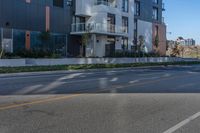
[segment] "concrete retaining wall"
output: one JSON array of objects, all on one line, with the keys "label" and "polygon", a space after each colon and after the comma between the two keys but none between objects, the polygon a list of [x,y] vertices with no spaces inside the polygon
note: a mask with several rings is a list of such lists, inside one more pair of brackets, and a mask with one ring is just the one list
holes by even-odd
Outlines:
[{"label": "concrete retaining wall", "polygon": [[133,63],[143,62],[141,63],[149,62],[165,62],[178,61],[178,59],[173,58],[169,58],[165,57],[167,58],[77,58],[59,59],[28,59],[26,63],[29,65],[40,66],[57,65],[67,65],[84,64],[118,64]]},{"label": "concrete retaining wall", "polygon": [[0,59],[0,67],[8,67],[27,66],[41,66],[60,65],[68,65],[85,64],[117,64],[136,63],[151,63],[166,62],[170,62],[189,61],[200,61],[196,59],[187,59],[171,57],[160,57],[158,58],[72,58],[54,59]]},{"label": "concrete retaining wall", "polygon": [[26,63],[25,59],[0,59],[0,67],[12,67],[25,66],[26,64]]}]

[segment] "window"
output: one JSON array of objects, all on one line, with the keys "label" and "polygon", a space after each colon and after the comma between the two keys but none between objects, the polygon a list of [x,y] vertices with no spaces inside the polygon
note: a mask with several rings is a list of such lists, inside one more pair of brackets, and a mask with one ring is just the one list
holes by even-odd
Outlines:
[{"label": "window", "polygon": [[134,12],[136,16],[139,16],[140,14],[140,3],[141,2],[137,1],[136,0],[135,5],[134,11],[135,10]]},{"label": "window", "polygon": [[128,33],[128,18],[126,17],[122,17],[122,28],[124,33]]},{"label": "window", "polygon": [[128,7],[129,3],[128,0],[122,0],[122,11],[124,12],[128,12]]},{"label": "window", "polygon": [[107,19],[107,31],[113,33],[115,33],[115,15],[113,14],[109,14],[108,12]]},{"label": "window", "polygon": [[138,28],[137,27],[138,23],[136,18],[134,21],[134,43],[136,46],[137,42],[137,30]]},{"label": "window", "polygon": [[67,0],[67,6],[72,6],[72,0]]},{"label": "window", "polygon": [[31,0],[26,0],[26,3],[31,3]]},{"label": "window", "polygon": [[158,20],[158,8],[153,8],[153,18],[154,20]]},{"label": "window", "polygon": [[73,31],[85,31],[86,29],[85,21],[85,17],[73,16]]},{"label": "window", "polygon": [[155,4],[158,4],[158,0],[153,0],[154,5]]},{"label": "window", "polygon": [[64,0],[53,0],[53,6],[64,8]]}]

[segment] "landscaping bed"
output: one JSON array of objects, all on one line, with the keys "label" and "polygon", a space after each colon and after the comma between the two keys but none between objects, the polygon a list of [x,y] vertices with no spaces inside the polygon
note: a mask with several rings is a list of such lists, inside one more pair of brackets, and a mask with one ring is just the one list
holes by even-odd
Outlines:
[{"label": "landscaping bed", "polygon": [[17,67],[0,67],[0,73],[12,73],[29,72],[33,72],[50,71],[69,70],[73,70],[88,69],[93,69],[110,68],[116,68],[137,67],[154,66],[160,66],[177,65],[189,65],[200,64],[200,62],[195,62],[197,61],[191,62],[191,61],[189,62],[173,62],[155,63],[141,63],[123,64],[96,64],[78,65],[64,65],[46,66],[35,66]]}]

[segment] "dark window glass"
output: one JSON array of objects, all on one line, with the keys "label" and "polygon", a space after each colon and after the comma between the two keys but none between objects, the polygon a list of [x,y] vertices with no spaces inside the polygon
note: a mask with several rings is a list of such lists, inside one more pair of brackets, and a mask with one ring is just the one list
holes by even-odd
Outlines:
[{"label": "dark window glass", "polygon": [[60,7],[62,7],[63,9],[64,5],[64,0],[53,0],[53,6]]},{"label": "dark window glass", "polygon": [[122,11],[124,12],[128,12],[128,8],[129,4],[128,0],[123,0],[122,3]]},{"label": "dark window glass", "polygon": [[124,33],[128,33],[128,18],[126,17],[122,17],[122,25],[123,31]]},{"label": "dark window glass", "polygon": [[13,48],[14,52],[18,52],[24,50],[25,50],[25,31],[18,30],[14,30],[13,33]]},{"label": "dark window glass", "polygon": [[140,3],[141,2],[137,1],[135,3],[135,9],[134,7],[135,11],[136,12],[134,12],[136,16],[139,16],[140,14]]}]

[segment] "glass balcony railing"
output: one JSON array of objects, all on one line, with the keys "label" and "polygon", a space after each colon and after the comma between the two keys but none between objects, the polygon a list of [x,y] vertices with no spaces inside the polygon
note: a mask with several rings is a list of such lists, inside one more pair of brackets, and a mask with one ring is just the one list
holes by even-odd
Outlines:
[{"label": "glass balcony railing", "polygon": [[97,0],[95,3],[95,5],[103,5],[111,7],[117,8],[117,6],[114,2],[112,3],[113,2],[108,2],[104,0]]},{"label": "glass balcony railing", "polygon": [[72,27],[71,26],[71,30],[73,33],[80,32],[85,32],[100,33],[114,33],[123,34],[127,34],[128,29],[127,27],[117,26],[112,24],[100,23],[88,23],[90,24],[82,23],[75,23],[71,25]]}]

